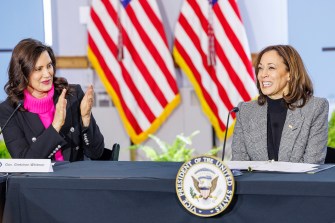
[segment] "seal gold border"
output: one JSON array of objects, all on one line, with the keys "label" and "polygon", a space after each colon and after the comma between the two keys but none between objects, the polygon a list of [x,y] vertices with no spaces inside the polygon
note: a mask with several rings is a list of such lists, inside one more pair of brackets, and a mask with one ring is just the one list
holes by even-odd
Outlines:
[{"label": "seal gold border", "polygon": [[[209,217],[217,215],[221,213],[228,207],[231,202],[233,198],[235,188],[235,184],[233,175],[229,168],[220,160],[218,158],[211,156],[204,155],[195,157],[190,160],[185,162],[180,168],[176,177],[176,193],[179,200],[186,210],[190,212],[195,215],[203,217]],[[225,185],[214,185],[219,189],[217,190],[225,189],[225,191],[221,193],[217,192],[220,194],[224,193],[224,196],[221,195],[222,199],[220,199],[218,203],[216,200],[216,206],[212,207],[206,208],[201,207],[194,202],[188,198],[187,193],[184,188],[185,184],[184,180],[187,175],[196,169],[203,168],[202,166],[205,166],[205,169],[211,172],[221,173],[219,175],[224,178]],[[192,196],[196,197],[198,199],[193,193]],[[219,180],[222,182],[222,179]]]}]

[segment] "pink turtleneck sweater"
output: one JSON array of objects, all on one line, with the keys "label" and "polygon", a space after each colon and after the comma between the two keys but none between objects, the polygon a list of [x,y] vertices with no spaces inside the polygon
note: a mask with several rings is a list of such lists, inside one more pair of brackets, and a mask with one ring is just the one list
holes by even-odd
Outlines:
[{"label": "pink turtleneck sweater", "polygon": [[[28,91],[29,90],[24,90],[24,107],[27,111],[38,114],[39,117],[43,124],[45,128],[48,128],[51,124],[53,120],[55,112],[55,106],[53,101],[54,91],[54,87],[53,85],[51,89],[48,93],[46,97],[39,99],[32,96]],[[58,150],[55,155],[55,160],[58,161],[63,161],[64,159],[62,155],[61,150]]]}]

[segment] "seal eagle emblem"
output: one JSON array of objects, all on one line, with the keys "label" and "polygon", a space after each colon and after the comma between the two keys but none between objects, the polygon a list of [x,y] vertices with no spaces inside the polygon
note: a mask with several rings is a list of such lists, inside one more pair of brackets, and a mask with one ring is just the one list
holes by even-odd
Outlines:
[{"label": "seal eagle emblem", "polygon": [[176,193],[181,203],[187,210],[196,215],[204,217],[208,217],[216,215],[224,211],[228,206],[233,198],[234,188],[234,181],[233,174],[223,162],[215,157],[209,156],[198,156],[184,163],[179,170],[176,179]]},{"label": "seal eagle emblem", "polygon": [[218,176],[215,176],[215,173],[211,170],[207,168],[203,168],[195,172],[196,176],[192,176],[193,182],[194,185],[197,191],[201,194],[199,198],[208,199],[211,195],[211,193],[215,190],[217,186]]}]

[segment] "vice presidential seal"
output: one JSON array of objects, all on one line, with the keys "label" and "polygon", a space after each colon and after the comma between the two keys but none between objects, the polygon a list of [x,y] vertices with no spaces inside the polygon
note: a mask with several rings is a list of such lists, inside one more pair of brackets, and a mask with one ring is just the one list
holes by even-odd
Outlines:
[{"label": "vice presidential seal", "polygon": [[226,209],[232,200],[234,192],[234,179],[232,173],[222,161],[214,157],[208,156],[198,156],[184,163],[179,170],[176,179],[176,192],[179,199],[182,204],[187,210],[196,215],[204,217],[208,217],[216,215],[220,213]]}]

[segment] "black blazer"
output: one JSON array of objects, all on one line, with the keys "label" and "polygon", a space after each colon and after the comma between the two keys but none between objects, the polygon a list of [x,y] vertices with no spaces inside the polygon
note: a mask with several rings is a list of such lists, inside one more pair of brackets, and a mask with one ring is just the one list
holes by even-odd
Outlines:
[{"label": "black blazer", "polygon": [[[49,158],[54,159],[54,155],[58,149],[61,149],[64,159],[70,161],[74,161],[83,160],[85,154],[87,158],[97,159],[102,155],[104,147],[104,139],[92,115],[89,127],[84,128],[82,124],[80,112],[80,102],[84,95],[83,91],[79,85],[69,85],[74,90],[70,94],[66,96],[67,101],[66,116],[65,122],[59,133],[51,125],[46,129],[37,114],[25,111],[17,111],[7,125],[3,132],[4,139],[9,152],[13,158]],[[8,98],[0,104],[0,125],[3,126],[14,110]],[[55,105],[58,101],[59,95],[55,90],[54,101]]]}]

